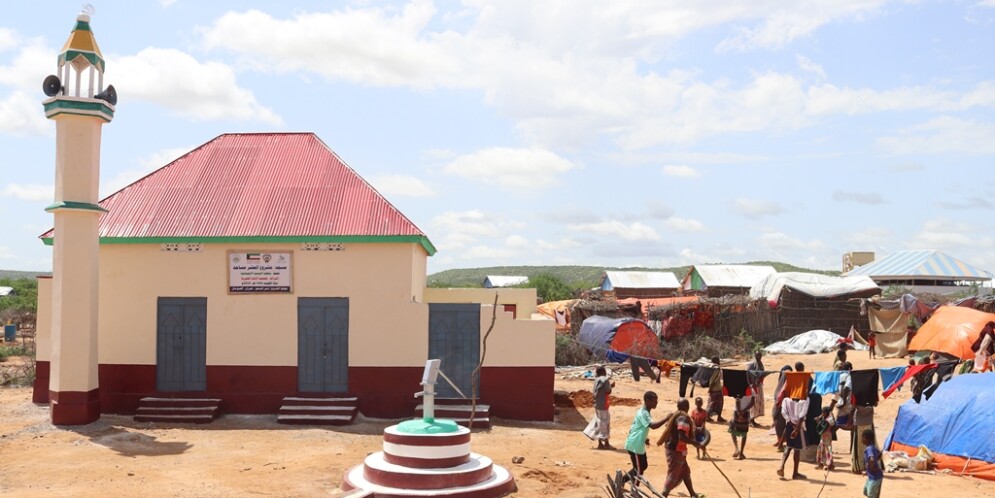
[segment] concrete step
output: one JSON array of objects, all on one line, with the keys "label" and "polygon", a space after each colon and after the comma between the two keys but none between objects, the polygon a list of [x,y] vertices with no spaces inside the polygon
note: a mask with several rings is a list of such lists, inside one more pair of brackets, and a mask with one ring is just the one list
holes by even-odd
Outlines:
[{"label": "concrete step", "polygon": [[353,418],[359,410],[356,406],[316,406],[294,405],[289,406],[285,405],[279,409],[278,415],[347,415]]},{"label": "concrete step", "polygon": [[287,397],[283,398],[282,406],[356,406],[359,398],[347,396],[327,397],[304,397],[296,396],[294,397]]},{"label": "concrete step", "polygon": [[352,424],[355,417],[354,415],[331,415],[325,414],[321,415],[309,414],[295,414],[291,415],[285,414],[279,414],[277,418],[277,422],[283,424],[312,425],[331,425],[340,426]]},{"label": "concrete step", "polygon": [[220,415],[220,399],[208,398],[173,398],[147,397],[141,399],[134,420],[138,422],[185,423],[209,423]]},{"label": "concrete step", "polygon": [[348,425],[352,423],[358,414],[358,397],[343,395],[335,395],[333,396],[297,396],[285,397],[277,417],[277,422],[285,424],[314,425]]},{"label": "concrete step", "polygon": [[170,398],[146,397],[140,399],[140,406],[149,406],[147,407],[158,406],[171,407],[176,406],[199,407],[212,406],[216,407],[220,405],[221,399],[205,398]]},{"label": "concrete step", "polygon": [[186,414],[176,415],[167,415],[158,414],[154,415],[135,415],[134,420],[137,422],[149,422],[172,423],[209,423],[214,420],[214,416],[210,415],[190,415]]}]

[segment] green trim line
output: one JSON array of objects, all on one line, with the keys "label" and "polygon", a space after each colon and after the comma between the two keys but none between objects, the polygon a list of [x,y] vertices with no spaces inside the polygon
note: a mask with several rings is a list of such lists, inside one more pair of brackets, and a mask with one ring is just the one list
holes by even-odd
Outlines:
[{"label": "green trim line", "polygon": [[71,100],[58,98],[52,100],[44,103],[44,109],[47,117],[51,118],[59,114],[74,114],[88,116],[97,116],[109,123],[113,118],[115,109],[102,100],[94,99],[90,101]]},{"label": "green trim line", "polygon": [[80,30],[87,31],[91,31],[91,29],[89,25],[89,22],[82,20],[78,19],[73,29],[73,31]]},{"label": "green trim line", "polygon": [[105,213],[109,211],[96,204],[82,202],[68,201],[61,201],[52,204],[46,207],[45,211],[51,212],[57,210],[63,209],[78,210],[95,211]]},{"label": "green trim line", "polygon": [[[100,237],[99,242],[103,244],[153,244],[176,243],[205,243],[209,244],[226,243],[416,243],[422,246],[430,257],[438,251],[427,237],[422,235],[399,236],[247,236],[203,237],[194,236],[184,237]],[[45,245],[52,245],[52,237],[41,238]]]},{"label": "green trim line", "polygon": [[102,72],[105,71],[105,61],[98,55],[95,52],[72,49],[68,49],[58,56],[58,65],[60,66],[71,62],[80,56],[84,57],[88,62]]}]

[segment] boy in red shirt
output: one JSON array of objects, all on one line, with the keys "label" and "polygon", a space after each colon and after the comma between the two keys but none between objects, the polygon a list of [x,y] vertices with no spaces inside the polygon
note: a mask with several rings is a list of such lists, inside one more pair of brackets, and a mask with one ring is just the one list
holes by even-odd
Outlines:
[{"label": "boy in red shirt", "polygon": [[876,359],[876,354],[875,350],[876,346],[876,332],[871,331],[868,336],[867,343],[869,350],[869,359]]},{"label": "boy in red shirt", "polygon": [[703,399],[700,397],[695,397],[695,408],[690,414],[695,426],[694,440],[702,446],[696,447],[697,453],[697,459],[701,460],[703,451],[707,445],[705,443],[705,428],[708,418],[707,412],[703,406]]}]

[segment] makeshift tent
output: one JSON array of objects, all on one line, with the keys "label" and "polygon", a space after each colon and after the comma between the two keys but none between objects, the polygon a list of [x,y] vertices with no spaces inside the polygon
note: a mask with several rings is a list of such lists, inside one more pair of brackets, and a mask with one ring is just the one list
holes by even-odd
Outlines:
[{"label": "makeshift tent", "polygon": [[[890,333],[882,332],[877,332],[875,336],[876,342],[875,351],[878,357],[887,358],[900,358],[908,355],[908,334],[904,330],[901,332]],[[868,349],[866,337],[858,332],[854,338],[855,343],[864,346],[864,349]]]},{"label": "makeshift tent", "polygon": [[747,294],[752,286],[769,275],[777,272],[772,266],[736,265],[694,265],[682,281],[683,290],[687,292],[701,292],[713,297],[717,297],[728,294]]},{"label": "makeshift tent", "polygon": [[691,303],[698,301],[700,297],[694,296],[684,296],[682,297],[656,298],[627,298],[618,300],[619,304],[624,305],[639,305],[644,320],[648,318],[649,309],[664,306],[671,306],[676,304]]},{"label": "makeshift tent", "polygon": [[[836,349],[840,343],[845,339],[841,336],[832,332],[824,330],[812,330],[807,332],[797,335],[787,340],[774,343],[764,348],[765,352],[771,354],[816,354],[828,352]],[[855,343],[853,349],[866,350],[866,346]]]},{"label": "makeshift tent", "polygon": [[556,321],[556,330],[559,332],[565,332],[570,331],[570,307],[579,300],[565,300],[561,301],[557,301],[544,303],[537,306],[537,313]]},{"label": "makeshift tent", "polygon": [[581,325],[579,341],[595,354],[603,357],[609,350],[626,354],[650,358],[661,358],[659,340],[647,323],[641,320],[629,318],[612,318],[595,315],[585,319]]},{"label": "makeshift tent", "polygon": [[880,333],[903,333],[907,331],[909,320],[909,314],[905,313],[900,309],[886,309],[869,306],[867,308],[870,330]]},{"label": "makeshift tent", "polygon": [[751,298],[760,299],[765,299],[769,302],[775,303],[779,301],[783,289],[789,288],[812,297],[825,298],[845,295],[881,292],[879,288],[870,278],[865,276],[849,277],[837,277],[818,274],[795,272],[773,273],[755,284],[750,291]]},{"label": "makeshift tent", "polygon": [[975,355],[971,348],[972,344],[979,336],[980,332],[987,322],[995,320],[995,314],[987,313],[968,308],[956,306],[940,306],[933,315],[917,332],[908,347],[909,351],[917,351],[926,350],[943,352],[964,360],[973,359]]},{"label": "makeshift tent", "polygon": [[956,376],[940,385],[933,396],[918,403],[913,400],[906,401],[899,409],[892,431],[885,442],[884,448],[893,451],[903,451],[914,455],[920,445],[927,447],[934,455],[937,468],[950,470],[957,474],[963,473],[989,480],[995,480],[995,416],[990,412],[995,404],[995,373]]}]

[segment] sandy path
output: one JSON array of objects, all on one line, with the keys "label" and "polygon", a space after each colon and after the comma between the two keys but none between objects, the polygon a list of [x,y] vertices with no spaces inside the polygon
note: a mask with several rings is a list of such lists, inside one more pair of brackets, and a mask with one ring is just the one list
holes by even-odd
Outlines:
[{"label": "sandy path", "polygon": [[[344,472],[381,446],[380,433],[387,422],[367,421],[345,428],[299,428],[279,425],[268,416],[227,416],[207,426],[164,427],[133,422],[129,417],[105,416],[100,422],[71,430],[50,426],[46,407],[30,404],[30,389],[0,389],[0,496],[168,496],[191,497],[238,496],[311,496],[336,494]],[[561,408],[556,423],[518,423],[498,420],[496,428],[474,435],[474,450],[513,470],[519,486],[518,496],[602,497],[606,473],[629,466],[626,453],[599,451],[580,432],[593,410]],[[763,430],[752,430],[747,448],[748,461],[732,461],[730,437],[718,427],[710,451],[726,474],[733,478],[744,497],[816,497],[825,475],[804,462],[801,469],[811,481],[781,482],[774,474],[781,456],[770,447],[774,439]],[[957,489],[957,496],[995,497],[995,482],[946,475],[888,474],[884,486],[885,496],[943,495]],[[840,469],[830,474],[822,497],[860,497],[864,478],[849,474],[845,442],[835,449]],[[637,399],[647,387],[660,393],[661,405],[654,415],[660,417],[675,404],[677,380],[665,380],[660,384],[618,382],[616,396]],[[711,464],[690,460],[696,488],[712,497],[735,496]],[[907,389],[881,404],[875,414],[880,439],[886,436],[899,405],[909,397]],[[800,357],[768,357],[765,362],[770,370],[800,359],[813,369],[829,369],[832,354]],[[613,408],[613,442],[621,446],[635,407]],[[665,462],[661,449],[651,448],[649,475],[656,486],[662,484]],[[871,360],[851,357],[857,369],[903,364],[901,360]],[[557,389],[567,391],[590,389],[590,381],[557,380]],[[511,464],[512,456],[525,456],[523,464]],[[767,381],[767,392],[773,390],[776,378]],[[769,423],[769,399],[767,415],[760,422]],[[674,496],[687,496],[681,488]]]}]

